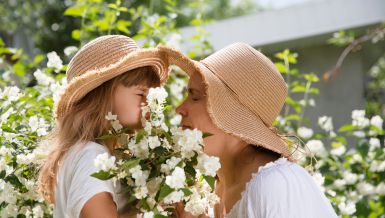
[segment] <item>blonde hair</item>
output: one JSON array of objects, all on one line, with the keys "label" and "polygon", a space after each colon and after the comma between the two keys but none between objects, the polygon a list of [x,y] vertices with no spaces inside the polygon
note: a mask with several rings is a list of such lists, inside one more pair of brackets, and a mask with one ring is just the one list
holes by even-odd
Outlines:
[{"label": "blonde hair", "polygon": [[60,120],[57,120],[55,128],[53,130],[45,140],[41,142],[41,145],[45,144],[51,146],[51,150],[46,160],[40,169],[39,178],[39,193],[50,203],[55,203],[55,197],[56,179],[60,163],[63,157],[72,146],[78,142],[94,141],[105,146],[112,152],[114,147],[118,146],[116,141],[108,144],[106,141],[97,140],[96,138],[107,132],[110,127],[109,123],[105,118],[106,114],[112,109],[112,100],[117,86],[120,84],[128,87],[133,85],[146,84],[150,87],[159,86],[160,81],[158,76],[151,67],[142,67],[124,73],[104,83],[95,89],[91,91],[79,101],[73,105],[69,112],[64,115]]}]

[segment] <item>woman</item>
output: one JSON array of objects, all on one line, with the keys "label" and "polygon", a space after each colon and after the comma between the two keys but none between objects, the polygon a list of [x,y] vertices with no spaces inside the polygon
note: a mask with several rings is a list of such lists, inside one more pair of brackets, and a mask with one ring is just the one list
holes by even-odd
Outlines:
[{"label": "woman", "polygon": [[[167,48],[159,48],[169,54],[170,62],[178,65],[189,74],[188,96],[184,103],[177,108],[177,112],[182,116],[182,124],[184,128],[195,128],[213,135],[204,139],[205,152],[210,155],[218,156],[222,166],[217,175],[217,192],[221,199],[220,203],[215,209],[216,217],[260,218],[271,217],[300,218],[320,217],[337,217],[330,203],[308,173],[293,160],[288,145],[276,132],[272,124],[280,112],[287,96],[287,87],[281,75],[270,60],[247,44],[241,43],[235,43],[220,50],[200,62],[192,61],[177,51]],[[188,216],[179,208],[178,212],[181,217]]]},{"label": "woman", "polygon": [[68,84],[55,107],[56,127],[48,142],[52,150],[41,170],[39,180],[40,190],[47,201],[54,203],[54,217],[118,217],[118,210],[122,211],[125,201],[119,194],[119,186],[114,186],[112,181],[103,181],[89,176],[96,171],[93,160],[100,154],[107,153],[111,154],[112,150],[120,145],[115,141],[97,140],[99,136],[107,133],[111,126],[105,116],[110,112],[116,115],[123,127],[129,127],[133,129],[141,128],[141,104],[145,99],[148,88],[154,86],[158,86],[166,80],[168,75],[168,65],[160,56],[157,48],[149,49],[139,49],[134,41],[128,37],[116,35],[110,35],[97,38],[86,44],[73,58],[69,64],[66,72]]}]

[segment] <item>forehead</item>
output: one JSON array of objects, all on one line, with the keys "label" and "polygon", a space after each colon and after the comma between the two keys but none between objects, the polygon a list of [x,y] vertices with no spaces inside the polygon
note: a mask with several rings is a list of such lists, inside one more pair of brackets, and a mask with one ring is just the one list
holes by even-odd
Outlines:
[{"label": "forehead", "polygon": [[204,86],[203,82],[202,77],[200,74],[195,72],[196,73],[193,73],[190,77],[189,81],[188,88],[195,89],[199,91],[204,91]]}]

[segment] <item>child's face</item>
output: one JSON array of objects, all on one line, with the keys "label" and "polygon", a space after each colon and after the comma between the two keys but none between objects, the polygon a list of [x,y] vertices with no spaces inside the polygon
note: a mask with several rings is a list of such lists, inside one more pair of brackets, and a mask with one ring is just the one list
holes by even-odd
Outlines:
[{"label": "child's face", "polygon": [[124,85],[119,85],[116,89],[114,96],[113,105],[113,113],[117,115],[120,122],[124,127],[129,127],[133,129],[138,129],[142,127],[141,120],[141,103],[146,101],[146,97],[148,92],[148,87],[145,85],[136,85],[128,87],[122,86]]}]

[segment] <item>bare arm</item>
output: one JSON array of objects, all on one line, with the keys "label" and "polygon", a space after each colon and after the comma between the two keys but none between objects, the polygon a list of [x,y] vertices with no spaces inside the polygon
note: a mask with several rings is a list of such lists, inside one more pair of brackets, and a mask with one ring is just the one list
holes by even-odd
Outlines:
[{"label": "bare arm", "polygon": [[80,218],[117,218],[118,216],[117,208],[115,203],[112,198],[111,194],[107,192],[102,192],[95,195],[86,202],[82,209],[80,213]]}]

